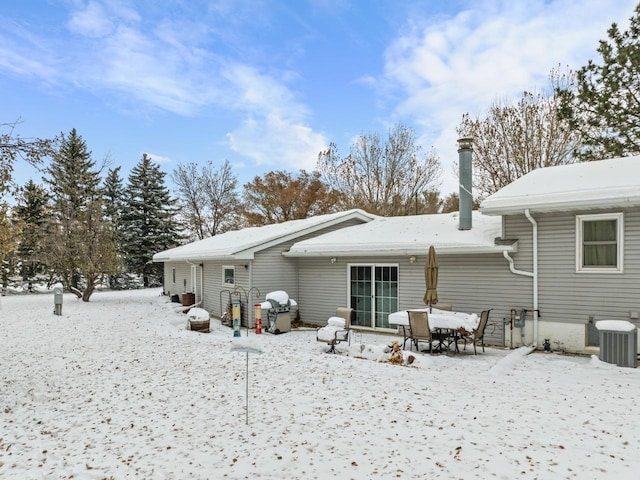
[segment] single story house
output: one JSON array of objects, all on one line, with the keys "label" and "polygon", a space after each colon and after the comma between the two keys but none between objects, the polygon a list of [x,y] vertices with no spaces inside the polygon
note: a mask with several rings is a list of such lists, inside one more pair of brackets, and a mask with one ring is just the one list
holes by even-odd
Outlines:
[{"label": "single story house", "polygon": [[253,304],[264,301],[266,293],[276,290],[286,291],[295,301],[299,296],[298,266],[295,259],[288,259],[282,255],[297,241],[369,221],[375,217],[361,210],[355,209],[347,211],[277,224],[232,231],[157,253],[153,257],[153,262],[164,262],[164,292],[168,295],[191,293],[195,295],[195,303],[215,316],[221,317],[230,301],[240,301],[242,306],[242,324],[253,326]]},{"label": "single story house", "polygon": [[481,205],[482,213],[502,217],[502,238],[517,240],[518,252],[506,257],[516,277],[527,278],[531,286],[528,293],[529,303],[540,309],[540,319],[526,333],[527,337],[538,345],[547,338],[570,351],[593,353],[598,351],[599,340],[595,322],[603,319],[626,320],[638,327],[640,306],[640,155],[538,169],[528,173],[484,200]]},{"label": "single story house", "polygon": [[[322,326],[338,307],[349,306],[356,310],[355,328],[389,332],[388,315],[394,311],[420,307],[425,290],[424,266],[429,245],[435,245],[439,263],[438,301],[451,304],[456,311],[477,312],[491,307],[490,323],[486,333],[488,343],[505,346],[534,345],[540,349],[545,342],[555,350],[583,353],[598,352],[598,334],[594,322],[603,319],[629,320],[637,325],[639,308],[637,290],[640,278],[640,187],[640,156],[536,169],[484,200],[479,211],[470,212],[470,202],[462,202],[459,213],[384,218],[356,210],[228,233],[156,254],[153,261],[165,262],[165,292],[195,291],[200,305],[215,315],[221,312],[228,291],[243,291],[246,306],[261,301],[269,290],[285,290],[297,301],[301,320]],[[259,288],[260,298],[254,300],[249,292]],[[242,321],[250,325],[251,311]]]}]

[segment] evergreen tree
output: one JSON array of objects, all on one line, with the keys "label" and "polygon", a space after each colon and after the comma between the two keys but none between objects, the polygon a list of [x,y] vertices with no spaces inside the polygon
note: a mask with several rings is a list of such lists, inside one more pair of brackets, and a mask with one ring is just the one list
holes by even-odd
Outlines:
[{"label": "evergreen tree", "polygon": [[125,201],[125,191],[122,178],[120,176],[120,165],[114,169],[109,169],[104,181],[103,194],[105,217],[113,225],[116,232],[118,232],[121,222],[120,220],[124,209]]},{"label": "evergreen tree", "polygon": [[171,199],[170,195],[164,181],[165,173],[144,153],[142,159],[132,170],[128,178],[128,182],[125,188],[127,205],[122,217],[123,248],[128,271],[142,275],[144,287],[162,284],[163,264],[154,264],[151,259],[155,253],[177,246],[179,240],[176,223],[173,217],[175,213],[174,208],[175,200]]},{"label": "evergreen tree", "polygon": [[577,84],[557,89],[562,98],[560,118],[568,120],[571,128],[580,134],[584,146],[578,153],[579,158],[587,160],[596,160],[604,158],[640,154],[640,60],[640,4],[631,17],[628,31],[621,31],[615,23],[607,30],[609,40],[600,40],[597,50],[601,57],[600,62],[591,60],[577,72]]},{"label": "evergreen tree", "polygon": [[[68,136],[62,135],[61,145],[51,164],[47,170],[49,177],[44,180],[49,184],[53,201],[53,218],[45,248],[47,263],[61,277],[66,286],[85,301],[89,300],[101,275],[114,273],[118,268],[118,260],[115,242],[110,224],[104,220],[100,174],[82,137],[73,129]],[[83,280],[83,291],[80,292],[80,280]]]},{"label": "evergreen tree", "polygon": [[[113,169],[109,169],[103,185],[103,196],[105,219],[111,224],[113,231],[119,257],[122,258],[124,254],[124,241],[122,229],[122,217],[125,207],[125,190],[122,177],[120,175],[120,166]],[[109,276],[109,286],[113,289],[122,289],[128,287],[128,277],[124,269]]]},{"label": "evergreen tree", "polygon": [[44,273],[46,266],[40,261],[40,252],[46,233],[49,211],[49,195],[43,187],[30,180],[18,190],[17,204],[14,210],[15,217],[22,223],[22,231],[17,251],[18,261],[21,265],[20,274],[24,280],[33,280],[37,274]]}]

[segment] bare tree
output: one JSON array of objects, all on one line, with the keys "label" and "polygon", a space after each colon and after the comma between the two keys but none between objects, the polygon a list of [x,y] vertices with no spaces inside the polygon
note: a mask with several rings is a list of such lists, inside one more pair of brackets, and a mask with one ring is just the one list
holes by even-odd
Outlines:
[{"label": "bare tree", "polygon": [[201,168],[196,164],[179,165],[173,172],[171,176],[178,189],[178,202],[183,219],[194,239],[202,239],[222,233],[237,228],[238,220],[240,215],[239,208],[240,203],[237,191],[237,179],[233,174],[230,163],[226,161],[217,170],[210,160],[206,165]]},{"label": "bare tree", "polygon": [[0,134],[0,197],[10,189],[14,163],[20,159],[35,165],[41,164],[43,159],[48,156],[52,156],[55,152],[55,146],[57,139],[24,138],[15,134],[15,129],[21,120],[11,123],[4,123],[0,124],[0,130],[5,132]]},{"label": "bare tree", "polygon": [[171,174],[172,179],[177,188],[177,194],[179,210],[188,230],[198,239],[206,238],[205,231],[205,225],[206,221],[204,213],[204,191],[201,185],[199,169],[197,164],[193,163],[189,163],[185,165],[178,165]]},{"label": "bare tree", "polygon": [[341,194],[339,199],[341,208],[361,208],[371,213],[388,216],[409,214],[416,212],[416,202],[428,202],[430,198],[428,194],[439,178],[441,169],[439,160],[433,148],[426,154],[422,154],[421,149],[416,143],[414,130],[402,124],[398,124],[389,130],[387,138],[383,140],[378,133],[361,134],[352,146],[348,156],[341,157],[335,144],[330,144],[329,148],[319,153],[318,168],[329,187]]},{"label": "bare tree", "polygon": [[473,163],[474,171],[474,186],[482,196],[491,194],[529,172],[537,168],[564,164],[574,162],[574,151],[579,147],[580,141],[576,132],[570,130],[567,124],[557,117],[561,99],[554,93],[557,85],[571,81],[571,74],[562,74],[555,70],[550,74],[551,89],[547,91],[533,92],[525,91],[517,102],[512,103],[507,100],[496,100],[490,107],[485,117],[473,119],[466,113],[457,131],[461,137],[474,137]]},{"label": "bare tree", "polygon": [[206,206],[209,214],[209,219],[207,223],[207,235],[212,236],[239,228],[238,224],[240,217],[240,200],[237,191],[237,178],[233,175],[229,161],[225,159],[225,163],[218,169],[215,169],[210,161],[203,170],[203,183]]},{"label": "bare tree", "polygon": [[265,225],[310,217],[335,212],[336,196],[320,178],[320,173],[315,171],[311,173],[302,170],[297,175],[282,171],[272,171],[262,177],[256,176],[252,182],[245,184],[244,189],[244,198],[245,216],[248,226]]}]

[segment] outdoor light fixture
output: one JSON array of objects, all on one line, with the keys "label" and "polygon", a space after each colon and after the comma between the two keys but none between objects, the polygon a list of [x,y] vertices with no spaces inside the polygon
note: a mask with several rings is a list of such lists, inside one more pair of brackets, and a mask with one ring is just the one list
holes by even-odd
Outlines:
[{"label": "outdoor light fixture", "polygon": [[336,263],[337,259],[336,257],[332,257],[331,260],[332,265],[334,263]]},{"label": "outdoor light fixture", "polygon": [[409,258],[410,262],[411,263],[415,263],[416,261],[416,257],[414,256],[412,256]]}]

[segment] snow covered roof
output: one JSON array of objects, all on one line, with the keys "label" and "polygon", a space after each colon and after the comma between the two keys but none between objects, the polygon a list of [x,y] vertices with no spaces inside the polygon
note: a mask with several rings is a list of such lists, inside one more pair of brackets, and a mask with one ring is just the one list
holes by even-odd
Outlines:
[{"label": "snow covered roof", "polygon": [[640,155],[537,169],[527,174],[490,196],[481,203],[480,210],[487,215],[499,215],[521,213],[528,208],[532,212],[547,212],[597,208],[631,207],[640,205]]},{"label": "snow covered roof", "polygon": [[352,209],[347,211],[313,217],[305,219],[258,227],[252,227],[228,232],[161,252],[157,253],[153,256],[153,262],[221,260],[253,259],[254,253],[286,241],[293,240],[303,235],[353,219],[365,222],[371,221],[375,217],[359,209]]},{"label": "snow covered roof", "polygon": [[500,252],[504,250],[513,250],[515,246],[495,245],[495,238],[501,236],[501,218],[486,216],[475,210],[472,215],[472,230],[458,230],[458,213],[392,217],[377,217],[369,223],[349,227],[295,243],[285,255],[293,257],[318,256],[365,256],[385,254],[402,255],[424,255],[430,245],[434,245],[439,254],[481,253]]}]

